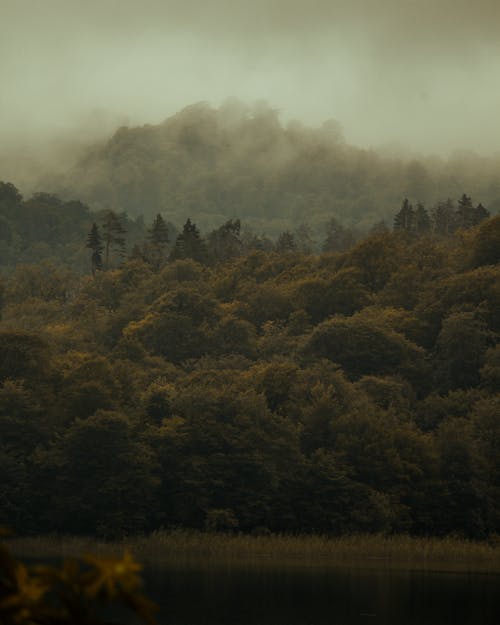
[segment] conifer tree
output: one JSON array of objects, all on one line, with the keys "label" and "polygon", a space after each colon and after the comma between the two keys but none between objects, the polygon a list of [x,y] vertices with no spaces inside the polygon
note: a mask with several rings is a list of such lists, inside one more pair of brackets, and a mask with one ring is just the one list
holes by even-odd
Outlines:
[{"label": "conifer tree", "polygon": [[429,232],[431,228],[431,221],[427,210],[422,203],[418,203],[415,211],[414,218],[414,229],[417,234],[421,235],[425,234]]},{"label": "conifer tree", "polygon": [[102,241],[97,224],[94,222],[90,231],[88,235],[87,240],[86,247],[92,250],[91,261],[92,271],[92,275],[95,275],[96,271],[102,269],[102,256],[103,248]]},{"label": "conifer tree", "polygon": [[155,269],[159,269],[166,257],[166,252],[169,241],[169,232],[168,227],[163,217],[158,213],[151,227],[148,232],[150,259]]},{"label": "conifer tree", "polygon": [[197,226],[188,218],[183,227],[183,231],[178,235],[173,249],[170,256],[171,260],[183,259],[190,258],[200,263],[206,263],[207,259],[207,252],[205,242],[201,236]]},{"label": "conifer tree", "polygon": [[465,229],[471,227],[474,223],[474,209],[471,198],[464,193],[458,201],[456,212],[456,224],[457,228]]},{"label": "conifer tree", "polygon": [[480,203],[474,208],[472,217],[473,225],[477,225],[486,219],[490,218],[490,212]]},{"label": "conifer tree", "polygon": [[103,224],[103,237],[105,248],[105,265],[106,269],[109,268],[110,255],[113,251],[122,259],[125,255],[125,245],[126,247],[125,237],[126,231],[118,215],[113,211],[108,211]]},{"label": "conifer tree", "polygon": [[394,224],[393,229],[396,231],[400,231],[413,232],[415,223],[415,212],[407,197],[403,202],[402,206],[400,210],[396,215],[394,219]]},{"label": "conifer tree", "polygon": [[432,210],[433,223],[436,234],[443,236],[447,236],[453,233],[456,224],[455,211],[452,200],[448,198],[446,201],[438,203]]}]

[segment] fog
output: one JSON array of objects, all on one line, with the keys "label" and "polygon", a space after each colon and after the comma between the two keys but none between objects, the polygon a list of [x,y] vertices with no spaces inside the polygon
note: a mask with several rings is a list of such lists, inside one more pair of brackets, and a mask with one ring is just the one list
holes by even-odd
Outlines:
[{"label": "fog", "polygon": [[57,153],[60,166],[67,164],[68,154],[110,132],[120,124],[157,123],[188,104],[204,99],[216,106],[232,95],[249,102],[264,98],[279,110],[284,121],[294,118],[313,125],[331,117],[341,122],[347,142],[370,148],[397,144],[410,151],[445,154],[461,148],[487,154],[499,151],[500,141],[500,3],[496,0],[253,0],[212,0],[208,2],[184,0],[2,0],[0,27],[0,178],[13,174],[18,159],[35,170]]}]

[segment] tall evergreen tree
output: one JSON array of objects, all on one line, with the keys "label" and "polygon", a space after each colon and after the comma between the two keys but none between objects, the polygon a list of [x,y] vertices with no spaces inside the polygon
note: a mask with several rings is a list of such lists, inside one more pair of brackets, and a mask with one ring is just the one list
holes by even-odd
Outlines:
[{"label": "tall evergreen tree", "polygon": [[443,236],[447,236],[453,233],[456,224],[455,211],[452,200],[448,198],[446,201],[438,203],[432,210],[433,223],[436,234]]},{"label": "tall evergreen tree", "polygon": [[148,250],[150,259],[153,265],[157,269],[159,269],[163,263],[166,257],[166,252],[169,241],[169,232],[167,224],[161,215],[158,213],[151,227],[148,232]]},{"label": "tall evergreen tree", "polygon": [[97,224],[94,222],[90,231],[88,235],[87,240],[86,247],[92,251],[91,259],[92,275],[96,275],[95,274],[97,270],[101,270],[103,265],[102,256],[103,249],[102,241]]},{"label": "tall evergreen tree", "polygon": [[125,257],[125,252],[126,242],[125,237],[126,231],[119,217],[115,212],[110,210],[106,213],[105,220],[102,227],[103,231],[103,237],[105,248],[105,265],[106,269],[109,268],[110,254],[113,252],[121,258]]},{"label": "tall evergreen tree", "polygon": [[394,218],[394,231],[400,231],[413,232],[415,223],[415,212],[407,197],[405,198],[401,208]]},{"label": "tall evergreen tree", "polygon": [[473,225],[477,225],[486,219],[490,218],[490,213],[480,202],[474,209],[472,218],[473,222]]},{"label": "tall evergreen tree", "polygon": [[431,228],[431,221],[427,210],[422,203],[418,203],[415,211],[414,218],[414,229],[417,234],[421,235],[425,234],[429,232]]},{"label": "tall evergreen tree", "polygon": [[171,260],[190,258],[198,262],[203,264],[207,262],[207,251],[204,239],[202,238],[196,225],[188,218],[183,227],[183,231],[178,235],[174,247],[170,256]]},{"label": "tall evergreen tree", "polygon": [[474,207],[471,198],[464,193],[458,201],[456,212],[456,227],[460,229],[464,229],[469,228],[474,224]]}]

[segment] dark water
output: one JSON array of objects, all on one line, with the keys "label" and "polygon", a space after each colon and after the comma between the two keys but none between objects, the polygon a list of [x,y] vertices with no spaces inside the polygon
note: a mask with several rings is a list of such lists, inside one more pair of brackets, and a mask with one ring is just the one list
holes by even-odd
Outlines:
[{"label": "dark water", "polygon": [[286,567],[282,569],[268,568],[161,568],[148,570],[146,577],[148,593],[161,607],[159,622],[166,625],[500,625],[500,575],[479,573],[447,573],[382,570],[295,568]]}]

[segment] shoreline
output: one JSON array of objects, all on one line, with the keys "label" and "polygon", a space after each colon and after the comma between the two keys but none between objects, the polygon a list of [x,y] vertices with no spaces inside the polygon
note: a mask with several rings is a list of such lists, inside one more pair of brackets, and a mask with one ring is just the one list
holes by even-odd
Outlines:
[{"label": "shoreline", "polygon": [[55,535],[20,537],[12,537],[5,541],[16,556],[28,558],[65,558],[90,553],[103,556],[119,553],[126,549],[131,551],[138,560],[149,566],[166,565],[178,567],[207,566],[256,567],[323,567],[392,568],[412,570],[482,572],[500,573],[500,539],[487,542],[472,541],[455,537],[433,538],[412,537],[404,535],[385,536],[379,535],[358,535],[335,537],[312,535],[291,536],[287,535],[254,536],[241,534],[214,534],[188,530],[160,530],[145,536],[136,536],[114,541],[105,541],[90,537]]}]

